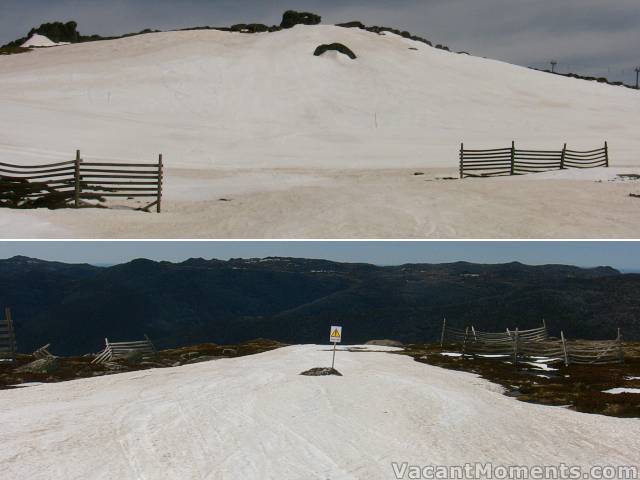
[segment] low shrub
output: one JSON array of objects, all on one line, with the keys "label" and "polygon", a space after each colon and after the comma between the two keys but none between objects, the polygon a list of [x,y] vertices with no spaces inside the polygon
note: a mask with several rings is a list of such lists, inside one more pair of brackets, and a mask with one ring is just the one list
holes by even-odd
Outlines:
[{"label": "low shrub", "polygon": [[230,31],[246,33],[257,33],[266,32],[270,31],[270,27],[266,25],[253,23],[254,24],[237,24],[230,27]]}]

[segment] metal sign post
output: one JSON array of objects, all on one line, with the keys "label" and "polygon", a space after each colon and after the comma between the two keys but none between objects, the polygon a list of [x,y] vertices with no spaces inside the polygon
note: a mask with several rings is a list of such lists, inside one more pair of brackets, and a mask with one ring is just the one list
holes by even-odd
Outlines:
[{"label": "metal sign post", "polygon": [[331,368],[334,368],[335,361],[336,345],[341,342],[342,328],[341,326],[331,326],[330,333],[330,342],[333,343],[333,351],[332,364]]}]

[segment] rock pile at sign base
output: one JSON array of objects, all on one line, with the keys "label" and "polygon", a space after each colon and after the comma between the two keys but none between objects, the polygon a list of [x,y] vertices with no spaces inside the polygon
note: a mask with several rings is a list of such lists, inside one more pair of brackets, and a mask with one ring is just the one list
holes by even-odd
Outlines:
[{"label": "rock pile at sign base", "polygon": [[342,376],[342,374],[333,368],[321,367],[317,367],[300,373],[300,375],[311,376],[326,376],[331,375]]}]

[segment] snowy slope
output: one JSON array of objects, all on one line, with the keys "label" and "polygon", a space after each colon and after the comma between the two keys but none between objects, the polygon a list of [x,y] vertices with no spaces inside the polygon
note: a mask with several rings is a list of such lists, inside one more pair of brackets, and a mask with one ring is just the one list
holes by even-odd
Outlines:
[{"label": "snowy slope", "polygon": [[559,408],[522,403],[502,395],[495,386],[470,374],[450,371],[417,363],[410,358],[386,353],[337,353],[336,366],[345,377],[299,377],[298,372],[330,362],[328,346],[293,346],[263,354],[175,368],[145,371],[0,392],[0,468],[5,478],[56,479],[268,479],[363,479],[394,478],[391,462],[452,465],[468,462],[493,462],[497,464],[551,465],[636,464],[640,463],[639,421],[576,413]]},{"label": "snowy slope", "polygon": [[50,47],[64,45],[68,45],[68,42],[54,42],[47,37],[43,35],[38,34],[34,34],[20,46],[23,48],[36,47]]},{"label": "snowy slope", "polygon": [[[70,45],[0,58],[0,161],[27,162],[68,159],[80,147],[87,158],[152,161],[162,151],[169,167],[403,168],[456,165],[458,145],[502,147],[514,139],[524,147],[560,148],[566,140],[573,148],[596,148],[609,139],[614,165],[637,165],[640,139],[636,132],[640,111],[640,95],[632,90],[559,77],[487,59],[449,53],[390,34],[383,35],[332,26],[298,26],[290,30],[252,35],[214,31],[198,31],[155,33],[117,40]],[[333,52],[314,58],[313,51],[320,43],[343,42],[359,56],[354,62]]]}]

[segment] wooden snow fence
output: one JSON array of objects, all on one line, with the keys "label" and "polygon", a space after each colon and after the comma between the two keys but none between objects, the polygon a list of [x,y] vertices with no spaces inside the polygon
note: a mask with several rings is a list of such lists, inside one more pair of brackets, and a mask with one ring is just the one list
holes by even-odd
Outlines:
[{"label": "wooden snow fence", "polygon": [[4,319],[0,319],[0,360],[8,360],[12,362],[16,360],[16,341],[10,309],[6,307]]},{"label": "wooden snow fence", "polygon": [[482,355],[493,355],[511,357],[516,367],[518,362],[535,360],[543,358],[551,362],[563,362],[567,366],[573,364],[612,364],[624,362],[624,349],[620,329],[616,340],[568,340],[561,331],[561,338],[550,337],[545,322],[542,327],[526,330],[507,330],[503,332],[484,332],[476,330],[472,325],[464,330],[448,327],[444,319],[440,345],[451,344],[459,346],[463,354]]},{"label": "wooden snow fence", "polygon": [[604,147],[587,151],[569,150],[566,143],[561,150],[531,150],[517,149],[513,141],[511,147],[495,149],[465,149],[462,143],[460,147],[459,158],[459,178],[474,177],[485,177],[511,175],[516,175],[571,168],[584,168],[609,167],[608,143],[604,142]]},{"label": "wooden snow fence", "polygon": [[140,341],[122,342],[109,342],[108,338],[105,338],[105,349],[96,355],[95,359],[90,363],[97,364],[101,364],[113,360],[121,358],[125,358],[129,356],[133,353],[141,354],[143,356],[152,356],[156,354],[156,350],[150,339],[145,334],[145,340]]},{"label": "wooden snow fence", "polygon": [[624,363],[624,349],[622,336],[619,328],[616,340],[595,341],[575,340],[567,342],[567,354],[568,358],[567,362],[570,364],[585,364],[589,365],[598,364],[605,364]]},{"label": "wooden snow fence", "polygon": [[163,185],[163,162],[161,154],[157,163],[125,163],[85,162],[81,157],[80,151],[77,151],[75,160],[63,162],[37,165],[20,165],[0,163],[0,207],[19,208],[79,208],[83,206],[95,206],[87,201],[104,201],[108,198],[115,197],[130,199],[148,199],[152,200],[139,210],[148,211],[153,205],[160,214]]},{"label": "wooden snow fence", "polygon": [[50,353],[48,349],[50,346],[50,344],[46,344],[33,352],[33,356],[37,359],[53,358],[55,356],[54,355]]}]

